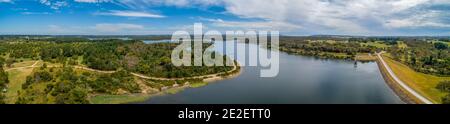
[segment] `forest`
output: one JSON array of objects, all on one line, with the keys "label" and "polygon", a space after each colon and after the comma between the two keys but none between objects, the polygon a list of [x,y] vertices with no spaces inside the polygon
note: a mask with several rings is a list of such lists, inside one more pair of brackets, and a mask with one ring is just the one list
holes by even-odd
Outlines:
[{"label": "forest", "polygon": [[[43,60],[47,62],[71,65],[82,65],[94,69],[109,71],[123,69],[127,71],[134,72],[147,75],[148,76],[170,78],[176,78],[189,77],[210,74],[231,70],[232,67],[223,66],[219,67],[212,67],[202,66],[198,67],[190,66],[181,66],[179,67],[172,65],[170,57],[172,50],[179,44],[173,43],[162,43],[146,44],[138,40],[120,40],[116,39],[102,40],[91,40],[72,38],[66,39],[46,39],[32,40],[16,39],[0,43],[0,54],[9,56],[5,61],[6,66],[9,66],[19,59],[28,58],[34,60]],[[212,44],[205,44],[205,47]]]},{"label": "forest", "polygon": [[344,40],[340,39],[322,39],[318,40],[318,38],[281,38],[280,43],[280,50],[291,54],[295,54],[311,56],[322,58],[343,59],[354,59],[356,55],[362,53],[366,54],[371,53],[375,53],[376,49],[377,50],[383,49],[375,46],[367,45],[361,45],[362,42]]},{"label": "forest", "polygon": [[140,93],[139,86],[135,82],[135,78],[128,72],[123,70],[110,74],[98,74],[90,72],[75,70],[71,67],[57,68],[52,68],[42,67],[34,70],[34,73],[26,78],[26,82],[22,85],[22,89],[19,93],[18,97],[17,104],[34,104],[38,103],[55,104],[86,104],[90,103],[88,100],[90,94],[120,94],[120,92],[127,93]]},{"label": "forest", "polygon": [[[4,100],[5,98],[4,94],[4,90],[9,82],[8,75],[3,68],[4,67],[0,67],[0,104],[4,104],[5,103]],[[4,60],[0,58],[0,65],[3,65],[4,64]]]},{"label": "forest", "polygon": [[404,48],[396,47],[391,47],[387,50],[392,56],[396,60],[406,64],[410,67],[417,71],[424,73],[437,75],[444,76],[450,76],[450,53],[449,55],[450,50],[448,46],[448,42],[428,42],[411,40],[404,43],[409,47]]},{"label": "forest", "polygon": [[[41,103],[58,104],[83,104],[90,103],[89,98],[99,94],[109,94],[113,95],[142,93],[145,89],[160,91],[176,85],[182,85],[186,82],[202,84],[202,79],[191,79],[190,77],[212,74],[229,71],[234,67],[220,66],[215,66],[211,67],[205,66],[174,66],[171,62],[170,56],[172,51],[178,44],[176,43],[158,43],[146,44],[139,40],[127,40],[111,39],[91,40],[83,38],[51,38],[35,39],[13,38],[4,39],[0,43],[0,85],[0,89],[2,89],[0,96],[0,103],[5,103],[5,94],[8,87],[9,80],[18,80],[16,79],[8,79],[8,74],[3,68],[14,69],[14,65],[26,61],[42,61],[42,65],[33,69],[21,86],[21,89],[17,91],[17,98],[14,103],[25,104]],[[141,79],[130,73],[136,73],[151,77],[164,78],[187,78],[179,81],[162,81]],[[74,67],[84,67],[95,70],[112,72],[114,73],[99,73],[76,68]],[[212,44],[205,44],[202,46],[207,47]]]}]

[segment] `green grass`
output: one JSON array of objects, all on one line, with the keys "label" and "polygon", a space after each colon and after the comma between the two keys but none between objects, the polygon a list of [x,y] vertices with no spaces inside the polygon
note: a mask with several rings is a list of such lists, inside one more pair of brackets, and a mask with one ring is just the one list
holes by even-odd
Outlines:
[{"label": "green grass", "polygon": [[423,73],[417,72],[405,65],[399,62],[393,60],[386,56],[382,58],[384,58],[386,62],[390,67],[397,77],[419,93],[428,98],[435,103],[441,103],[441,97],[445,95],[445,93],[441,92],[435,88],[438,83],[445,80],[450,80],[450,77],[440,77]]},{"label": "green grass", "polygon": [[178,88],[170,88],[162,92],[169,94],[175,94],[184,90],[184,88],[180,87],[176,87]]},{"label": "green grass", "polygon": [[398,49],[399,48],[403,48],[403,49],[408,47],[407,44],[406,44],[402,41],[401,41],[397,42]]},{"label": "green grass", "polygon": [[125,103],[138,102],[147,100],[150,96],[151,95],[141,94],[137,94],[135,95],[100,95],[94,96],[90,98],[90,102],[93,104],[121,104]]},{"label": "green grass", "polygon": [[206,86],[208,83],[206,82],[200,81],[202,82],[195,82],[190,84],[190,87],[195,88]]},{"label": "green grass", "polygon": [[372,61],[376,60],[376,56],[374,55],[369,55],[369,53],[358,53],[355,57],[356,60],[361,61]]},{"label": "green grass", "polygon": [[25,67],[33,65],[36,61],[22,61],[24,62],[20,62],[12,64],[12,68],[23,67]]},{"label": "green grass", "polygon": [[[48,67],[62,67],[63,65],[64,64],[56,63],[45,62],[45,63],[47,66]],[[40,66],[44,65],[43,64],[43,63],[39,65]]]},{"label": "green grass", "polygon": [[12,104],[15,103],[15,102],[18,97],[17,91],[20,91],[22,88],[22,84],[25,83],[26,77],[31,74],[31,73],[33,69],[31,68],[27,68],[25,69],[20,69],[8,71],[8,77],[10,81],[8,85],[8,90],[6,94],[6,103]]},{"label": "green grass", "polygon": [[381,42],[368,42],[366,43],[361,43],[361,45],[366,46],[373,46],[377,48],[387,48],[390,46],[388,45],[387,45]]}]

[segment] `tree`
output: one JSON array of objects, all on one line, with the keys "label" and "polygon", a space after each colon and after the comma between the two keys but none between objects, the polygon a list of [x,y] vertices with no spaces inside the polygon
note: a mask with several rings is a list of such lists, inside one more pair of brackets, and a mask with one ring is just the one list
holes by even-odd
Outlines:
[{"label": "tree", "polygon": [[4,102],[5,97],[2,92],[1,94],[0,92],[0,104],[5,104],[5,100]]},{"label": "tree", "polygon": [[443,104],[450,104],[450,94],[445,95],[447,96],[442,97],[442,99],[441,99]]},{"label": "tree", "polygon": [[436,89],[440,90],[442,92],[450,92],[450,81],[443,81],[439,83],[438,84],[436,87]]},{"label": "tree", "polygon": [[9,82],[7,73],[3,70],[3,67],[0,67],[0,104],[4,104],[5,102],[4,103],[5,96],[3,94],[3,89],[7,87],[6,86]]},{"label": "tree", "polygon": [[8,78],[8,74],[4,71],[3,67],[0,67],[0,89],[3,90],[3,89],[9,82]]},{"label": "tree", "polygon": [[6,66],[11,67],[14,62],[15,64],[16,60],[14,58],[10,58],[5,61]]},{"label": "tree", "polygon": [[446,43],[440,42],[436,42],[438,43],[434,43],[434,47],[439,50],[444,50],[448,48],[448,44]]},{"label": "tree", "polygon": [[0,57],[0,67],[4,67],[2,66],[4,65],[6,60],[2,57]]}]

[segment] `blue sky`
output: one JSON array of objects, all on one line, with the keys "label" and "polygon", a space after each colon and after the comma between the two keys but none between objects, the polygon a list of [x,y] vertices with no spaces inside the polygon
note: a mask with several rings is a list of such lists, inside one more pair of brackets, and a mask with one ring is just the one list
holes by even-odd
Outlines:
[{"label": "blue sky", "polygon": [[339,1],[331,0],[0,0],[0,34],[40,34],[63,35],[67,34],[96,35],[125,35],[170,34],[178,30],[192,30],[193,23],[202,23],[205,31],[212,30],[226,31],[231,30],[276,30],[285,35],[303,35],[326,34],[353,35],[450,35],[450,0],[343,0]]}]

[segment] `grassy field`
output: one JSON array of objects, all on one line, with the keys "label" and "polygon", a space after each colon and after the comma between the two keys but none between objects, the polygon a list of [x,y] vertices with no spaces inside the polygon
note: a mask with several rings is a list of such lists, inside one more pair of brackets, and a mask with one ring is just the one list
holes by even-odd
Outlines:
[{"label": "grassy field", "polygon": [[196,83],[191,83],[190,86],[191,88],[195,88],[202,87],[208,85],[208,83],[206,82],[194,82]]},{"label": "grassy field", "polygon": [[26,77],[32,73],[33,68],[26,68],[24,69],[20,69],[8,71],[8,78],[10,79],[10,83],[8,85],[8,90],[6,94],[6,99],[7,97],[6,103],[13,104],[16,100],[18,96],[17,97],[17,92],[22,89],[22,84],[25,83]]},{"label": "grassy field", "polygon": [[359,53],[355,56],[355,60],[362,61],[373,61],[377,59],[375,55],[373,55],[366,53]]},{"label": "grassy field", "polygon": [[151,95],[141,94],[137,94],[135,95],[100,95],[94,96],[90,98],[90,102],[94,104],[118,104],[134,102],[144,101],[148,99],[150,96]]},{"label": "grassy field", "polygon": [[12,68],[23,67],[25,67],[33,65],[36,61],[22,61],[24,62],[20,62],[12,64]]},{"label": "grassy field", "polygon": [[379,42],[369,42],[365,43],[361,43],[361,45],[366,46],[373,46],[377,48],[388,48],[389,46],[383,43]]},{"label": "grassy field", "polygon": [[386,62],[394,72],[398,78],[404,82],[409,86],[414,89],[419,93],[428,98],[435,103],[441,103],[441,97],[445,95],[445,93],[438,91],[440,90],[435,89],[436,85],[441,81],[448,80],[450,80],[450,77],[441,77],[425,74],[418,72],[417,72],[405,65],[399,62],[393,60],[386,56],[382,57],[384,58]]},{"label": "grassy field", "polygon": [[403,48],[403,49],[408,47],[407,44],[406,44],[402,41],[401,41],[397,42],[398,49],[399,48]]}]

